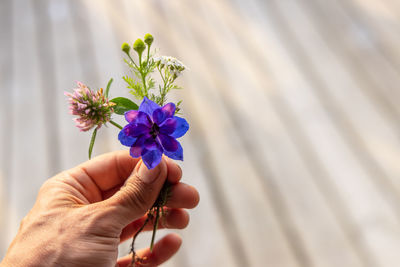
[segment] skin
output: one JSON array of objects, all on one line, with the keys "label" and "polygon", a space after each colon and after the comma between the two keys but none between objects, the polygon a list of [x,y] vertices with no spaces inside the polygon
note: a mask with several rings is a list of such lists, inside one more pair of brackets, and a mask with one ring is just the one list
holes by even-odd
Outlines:
[{"label": "skin", "polygon": [[[164,182],[168,180],[172,185],[172,195],[167,204],[167,215],[160,222],[159,228],[183,229],[188,225],[189,215],[185,209],[195,208],[199,201],[199,195],[195,188],[180,182],[182,172],[179,166],[165,157],[158,166],[150,171],[140,160],[130,157],[128,152],[122,151],[101,155],[74,168],[63,172],[46,181],[41,188],[33,208],[22,221],[18,232],[0,265],[1,267],[40,266],[129,266],[131,261],[131,255],[118,259],[118,245],[122,242],[129,239],[138,231],[145,219],[145,213],[153,204]],[[176,234],[169,234],[156,243],[152,252],[147,248],[137,252],[139,256],[146,259],[140,266],[157,266],[172,257],[178,250],[182,242],[180,237]],[[153,226],[150,222],[144,230],[151,230]]]}]

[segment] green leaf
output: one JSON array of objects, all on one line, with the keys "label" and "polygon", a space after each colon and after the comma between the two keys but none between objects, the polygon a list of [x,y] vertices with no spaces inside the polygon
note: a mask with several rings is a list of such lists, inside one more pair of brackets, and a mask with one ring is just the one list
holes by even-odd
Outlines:
[{"label": "green leaf", "polygon": [[181,114],[180,111],[181,110],[180,106],[182,102],[182,100],[178,101],[176,105],[175,114]]},{"label": "green leaf", "polygon": [[97,133],[97,128],[95,128],[92,134],[91,140],[90,142],[89,149],[88,154],[89,152],[89,159],[91,159],[92,152],[96,137]]},{"label": "green leaf", "polygon": [[108,83],[106,89],[105,94],[106,98],[108,98],[110,87],[113,81],[113,78],[111,78]]},{"label": "green leaf", "polygon": [[146,96],[142,83],[138,81],[133,80],[133,78],[126,76],[123,77],[123,78],[126,83],[128,84],[126,88],[133,89],[129,91],[133,96],[139,100],[143,99],[144,96]]},{"label": "green leaf", "polygon": [[113,108],[115,113],[119,114],[120,115],[124,115],[125,112],[131,110],[136,110],[139,108],[138,105],[133,102],[129,99],[124,97],[118,97],[111,100],[109,101],[116,104]]}]

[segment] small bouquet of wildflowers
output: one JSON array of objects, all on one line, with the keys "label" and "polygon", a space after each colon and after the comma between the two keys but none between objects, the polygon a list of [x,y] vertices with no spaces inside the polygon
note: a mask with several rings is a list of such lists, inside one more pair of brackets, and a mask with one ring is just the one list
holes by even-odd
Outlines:
[{"label": "small bouquet of wildflowers", "polygon": [[[134,42],[132,52],[130,45],[125,42],[122,46],[122,50],[127,56],[126,62],[132,72],[132,76],[126,75],[123,79],[134,98],[140,102],[139,106],[131,99],[120,97],[109,99],[109,93],[113,78],[109,81],[105,91],[102,89],[95,91],[79,81],[73,93],[66,92],[69,101],[71,114],[77,116],[74,120],[81,131],[93,130],[88,152],[90,160],[97,132],[103,124],[109,123],[119,129],[118,138],[122,145],[130,147],[130,155],[135,158],[141,157],[147,168],[152,169],[160,163],[163,154],[171,159],[183,160],[183,148],[176,139],[184,135],[189,130],[189,123],[183,118],[175,115],[179,114],[181,101],[176,104],[171,102],[166,103],[168,94],[171,90],[180,88],[174,83],[185,69],[183,63],[173,57],[163,56],[155,56],[151,51],[151,46],[154,40],[152,35],[146,33],[144,40],[138,39]],[[131,248],[132,256],[132,265],[141,260],[136,257],[134,243],[137,236],[147,223],[153,219],[154,227],[150,246],[152,250],[159,219],[164,214],[164,208],[169,196],[171,186],[166,182],[152,208],[148,211],[145,223],[133,238]],[[123,115],[128,123],[123,127],[112,120],[113,115]],[[158,84],[153,76],[153,72],[159,75]],[[137,60],[132,59],[131,51],[135,56]]]}]

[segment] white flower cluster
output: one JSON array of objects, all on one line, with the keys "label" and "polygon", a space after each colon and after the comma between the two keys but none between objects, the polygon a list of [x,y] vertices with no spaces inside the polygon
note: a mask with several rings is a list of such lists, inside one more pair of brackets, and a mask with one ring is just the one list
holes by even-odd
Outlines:
[{"label": "white flower cluster", "polygon": [[167,56],[160,56],[158,57],[154,57],[154,61],[159,68],[162,69],[167,68],[172,75],[173,75],[174,79],[177,78],[186,67],[182,62],[177,59],[173,57]]}]

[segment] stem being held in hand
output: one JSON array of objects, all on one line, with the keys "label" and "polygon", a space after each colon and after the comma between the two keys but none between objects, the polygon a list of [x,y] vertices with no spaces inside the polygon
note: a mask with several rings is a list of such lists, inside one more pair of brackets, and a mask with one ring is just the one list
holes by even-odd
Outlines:
[{"label": "stem being held in hand", "polygon": [[135,234],[132,239],[131,245],[131,249],[130,250],[132,254],[132,261],[131,265],[134,266],[135,262],[139,259],[136,258],[136,253],[134,248],[134,244],[136,239],[139,234],[144,228],[150,220],[151,219],[151,215],[150,217],[149,213],[145,221],[138,231]]},{"label": "stem being held in hand", "polygon": [[155,239],[157,228],[158,230],[158,225],[160,218],[163,214],[162,212],[163,208],[166,204],[170,196],[171,189],[171,185],[169,182],[165,182],[159,194],[157,199],[150,210],[148,211],[146,220],[139,230],[135,234],[132,240],[131,246],[132,258],[132,262],[131,264],[133,267],[136,262],[140,263],[143,259],[138,258],[134,249],[134,244],[137,237],[147,224],[147,223],[155,217],[154,222],[152,236],[150,246],[150,251],[152,251],[154,246]]},{"label": "stem being held in hand", "polygon": [[156,210],[156,214],[155,221],[154,223],[152,236],[150,246],[150,251],[154,250],[153,249],[155,239],[155,235],[158,227],[158,223],[160,216],[160,208],[162,207],[157,206]]}]

